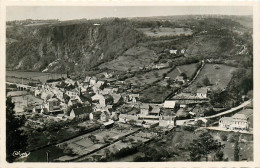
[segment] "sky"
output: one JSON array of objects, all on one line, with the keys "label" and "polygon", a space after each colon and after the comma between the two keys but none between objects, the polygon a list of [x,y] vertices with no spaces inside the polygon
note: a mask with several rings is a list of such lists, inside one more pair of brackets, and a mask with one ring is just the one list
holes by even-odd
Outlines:
[{"label": "sky", "polygon": [[89,19],[96,19],[106,17],[120,17],[118,18],[127,17],[138,17],[157,16],[180,15],[210,14],[233,15],[252,15],[253,11],[252,7],[240,6],[77,6],[17,6],[9,6],[6,10],[6,20],[9,21],[15,20],[36,19],[54,19],[65,20],[80,19],[84,18]]}]

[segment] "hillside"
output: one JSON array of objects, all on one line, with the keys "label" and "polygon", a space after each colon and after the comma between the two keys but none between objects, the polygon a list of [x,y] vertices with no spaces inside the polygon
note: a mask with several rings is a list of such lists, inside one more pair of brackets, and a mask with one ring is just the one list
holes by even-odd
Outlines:
[{"label": "hillside", "polygon": [[246,59],[252,59],[252,17],[224,16],[168,16],[166,17],[135,18],[127,19],[120,19],[116,18],[95,20],[77,20],[60,22],[60,21],[45,22],[41,21],[35,22],[8,22],[6,32],[7,36],[6,57],[7,68],[15,70],[54,72],[61,72],[80,73],[98,68],[102,69],[107,68],[113,70],[125,71],[130,69],[137,70],[144,66],[160,61],[169,62],[174,62],[173,58],[164,58],[165,54],[172,49],[180,50],[184,48],[186,51],[184,57],[215,58],[234,59],[239,62]]},{"label": "hillside", "polygon": [[20,26],[12,26],[7,29],[7,39],[13,39],[11,43],[7,43],[7,67],[15,69],[53,72],[68,71],[83,71],[88,70],[98,64],[105,61],[114,59],[119,55],[136,44],[142,35],[132,27],[130,23],[126,22],[111,22],[104,25],[94,25],[90,23],[73,24],[65,25],[55,25],[33,26],[28,27]]}]

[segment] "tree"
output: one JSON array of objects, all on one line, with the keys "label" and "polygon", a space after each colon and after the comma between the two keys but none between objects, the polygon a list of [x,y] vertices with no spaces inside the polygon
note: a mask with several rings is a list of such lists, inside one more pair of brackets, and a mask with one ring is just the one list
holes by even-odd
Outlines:
[{"label": "tree", "polygon": [[216,152],[215,156],[215,160],[218,161],[223,161],[224,154],[223,151],[220,150]]},{"label": "tree", "polygon": [[213,152],[219,151],[220,149],[224,148],[224,145],[223,145],[219,142],[218,141],[213,139],[213,137],[207,132],[203,132],[205,133],[201,133],[197,139],[194,139],[192,143],[190,144],[188,148],[190,153],[190,160],[195,161],[201,161],[199,160],[203,157],[205,157],[206,161],[208,161],[208,154],[212,153]]},{"label": "tree", "polygon": [[240,149],[238,141],[238,138],[235,142],[234,149],[234,159],[235,161],[239,161],[239,157]]},{"label": "tree", "polygon": [[7,97],[6,102],[6,156],[7,154],[6,159],[9,162],[13,162],[15,158],[12,154],[15,151],[25,152],[27,144],[27,137],[24,133],[20,128],[24,123],[24,119],[22,118],[15,118],[14,113],[14,103],[12,103],[12,101],[10,97]]},{"label": "tree", "polygon": [[210,82],[207,76],[205,76],[203,80],[204,81],[202,81],[205,86],[209,86],[210,84]]}]

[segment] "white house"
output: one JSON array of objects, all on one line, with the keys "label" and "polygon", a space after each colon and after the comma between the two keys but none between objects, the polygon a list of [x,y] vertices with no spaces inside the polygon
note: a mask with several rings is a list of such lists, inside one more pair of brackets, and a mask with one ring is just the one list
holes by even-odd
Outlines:
[{"label": "white house", "polygon": [[219,127],[231,130],[248,130],[249,128],[249,124],[251,124],[249,119],[253,114],[253,110],[251,109],[246,109],[237,113],[231,117],[224,117],[219,120]]},{"label": "white house", "polygon": [[161,115],[159,118],[159,126],[161,127],[165,127],[174,126],[175,122],[175,116],[165,116]]},{"label": "white house", "polygon": [[207,88],[199,88],[197,91],[196,95],[198,96],[196,97],[203,98],[207,98],[208,90]]},{"label": "white house", "polygon": [[175,54],[176,55],[177,54],[177,50],[170,50],[170,54]]},{"label": "white house", "polygon": [[163,107],[166,108],[174,109],[173,108],[175,107],[176,101],[174,100],[165,100]]}]

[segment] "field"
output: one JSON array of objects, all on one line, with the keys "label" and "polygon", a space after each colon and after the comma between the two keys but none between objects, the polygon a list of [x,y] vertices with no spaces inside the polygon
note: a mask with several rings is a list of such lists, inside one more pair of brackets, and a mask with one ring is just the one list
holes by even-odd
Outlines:
[{"label": "field", "polygon": [[[40,80],[38,81],[45,82],[49,79],[57,79],[62,77],[66,77],[66,74],[61,74],[53,73],[55,74],[50,73],[36,72],[31,72],[13,71],[6,71],[6,80],[9,82],[18,83],[22,83],[26,84],[30,82],[34,82]],[[23,82],[22,80],[23,77]]]},{"label": "field", "polygon": [[12,100],[15,104],[14,110],[16,113],[23,112],[24,112],[24,108],[27,107],[27,103],[28,105],[33,104],[42,104],[43,102],[43,100],[35,97],[31,95],[26,95],[24,96],[12,97]]},{"label": "field", "polygon": [[172,92],[172,90],[167,88],[168,87],[160,86],[153,86],[145,90],[140,93],[140,98],[142,102],[151,103],[160,103],[158,102],[162,103],[165,98]]},{"label": "field", "polygon": [[141,31],[148,36],[153,37],[170,36],[178,36],[182,34],[187,35],[192,35],[192,30],[187,28],[175,28],[164,27],[160,28],[152,28],[154,29],[148,28],[139,28],[137,29]]},{"label": "field", "polygon": [[193,76],[192,75],[196,72],[196,64],[189,64],[187,65],[177,66],[174,70],[167,74],[167,77],[171,77],[169,78],[174,79],[179,75],[180,75],[179,69],[182,73],[185,73],[189,79]]},{"label": "field", "polygon": [[142,86],[148,84],[150,84],[160,79],[162,79],[164,73],[166,73],[171,69],[169,68],[166,69],[156,70],[148,72],[143,74],[139,74],[133,77],[126,80],[125,81],[125,82],[130,83],[134,85],[137,85]]},{"label": "field", "polygon": [[195,86],[199,83],[202,83],[202,81],[205,77],[206,75],[209,80],[211,85],[211,89],[214,90],[218,88],[223,89],[221,90],[225,89],[231,79],[232,75],[232,71],[233,73],[236,69],[236,68],[225,65],[219,64],[206,64],[194,82],[188,88],[192,90],[193,89],[197,87]]},{"label": "field", "polygon": [[138,71],[145,66],[149,65],[158,59],[158,56],[154,53],[155,52],[144,47],[133,47],[126,51],[123,55],[118,57],[118,58],[106,63],[100,65],[99,68],[107,68],[112,70],[125,71],[129,71],[127,70],[134,71]]},{"label": "field", "polygon": [[[72,139],[68,141],[62,143],[62,144],[58,144],[58,146],[63,146],[61,145],[63,144],[67,144],[70,149],[77,155],[79,156],[82,155],[87,154],[106,145],[105,138],[115,140],[121,137],[131,133],[137,130],[138,129],[123,129],[111,128],[113,129],[98,130],[91,133],[86,134]],[[89,137],[89,135],[94,135],[97,142],[94,143]],[[59,159],[62,160],[63,156]]]},{"label": "field", "polygon": [[[90,159],[90,158],[95,156],[96,155],[106,156],[106,152],[113,153],[115,153],[123,149],[128,147],[129,148],[133,147],[133,144],[140,142],[144,143],[148,141],[154,137],[154,135],[148,132],[139,132],[125,138],[125,139],[123,142],[122,140],[118,141],[112,145],[111,145],[96,152],[88,156],[87,158]],[[130,156],[129,160],[133,159],[134,158]],[[117,158],[115,159],[119,159],[121,158]]]}]

